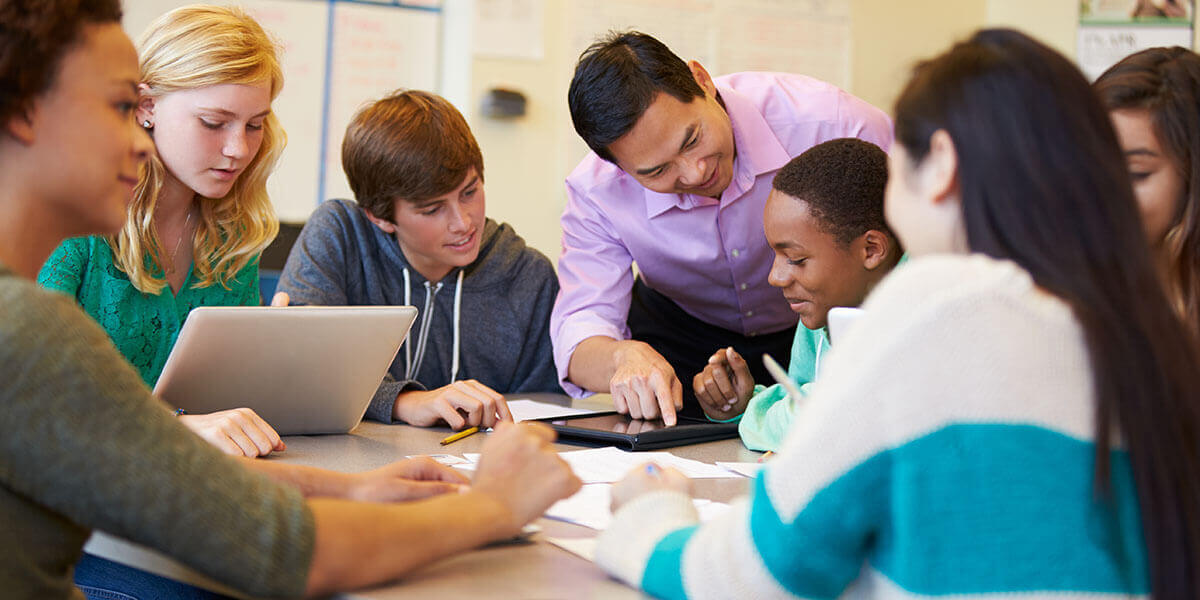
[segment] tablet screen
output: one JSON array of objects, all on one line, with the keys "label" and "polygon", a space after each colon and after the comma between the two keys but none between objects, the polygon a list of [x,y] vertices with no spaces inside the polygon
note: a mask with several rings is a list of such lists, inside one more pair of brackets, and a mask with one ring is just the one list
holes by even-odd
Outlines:
[{"label": "tablet screen", "polygon": [[[593,430],[610,431],[616,433],[634,434],[654,430],[668,428],[661,419],[649,420],[634,419],[624,414],[609,413],[604,415],[594,416],[587,416],[569,417],[550,420],[551,424]],[[679,424],[687,423],[687,419],[680,419]]]}]

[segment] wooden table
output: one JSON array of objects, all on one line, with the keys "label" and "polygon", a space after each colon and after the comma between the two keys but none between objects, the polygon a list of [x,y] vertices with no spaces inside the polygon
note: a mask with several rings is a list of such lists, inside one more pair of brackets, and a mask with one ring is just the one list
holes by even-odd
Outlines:
[{"label": "wooden table", "polygon": [[[544,541],[544,537],[568,538],[595,537],[596,530],[547,518],[536,521],[543,531],[533,536],[531,542],[490,546],[445,559],[417,571],[402,580],[374,588],[343,594],[340,598],[382,600],[421,598],[643,598],[642,594],[614,581],[593,564]],[[268,459],[320,467],[343,472],[356,472],[376,468],[410,455],[479,452],[486,435],[475,434],[443,448],[438,442],[451,432],[445,428],[422,428],[365,421],[348,435],[287,436],[287,451]],[[239,597],[233,591],[149,549],[97,532],[86,548],[88,552],[185,582]],[[747,450],[735,439],[669,449],[678,456],[707,462],[726,461],[753,462],[760,454]],[[694,480],[696,496],[726,502],[746,492],[749,480],[742,478]],[[606,395],[573,401],[562,395],[519,395],[544,402],[611,411],[611,399]],[[580,445],[555,444],[563,450],[581,449]]]}]

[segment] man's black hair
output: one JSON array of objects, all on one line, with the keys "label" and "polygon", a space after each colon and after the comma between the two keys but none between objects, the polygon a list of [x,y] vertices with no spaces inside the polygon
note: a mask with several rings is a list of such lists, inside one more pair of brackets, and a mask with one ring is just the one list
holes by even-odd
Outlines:
[{"label": "man's black hair", "polygon": [[635,31],[612,32],[583,52],[576,67],[568,93],[569,108],[575,129],[591,150],[605,160],[615,163],[615,159],[607,147],[631,130],[659,92],[663,92],[685,103],[704,96],[704,91],[695,80],[687,64],[660,41],[649,35]]}]

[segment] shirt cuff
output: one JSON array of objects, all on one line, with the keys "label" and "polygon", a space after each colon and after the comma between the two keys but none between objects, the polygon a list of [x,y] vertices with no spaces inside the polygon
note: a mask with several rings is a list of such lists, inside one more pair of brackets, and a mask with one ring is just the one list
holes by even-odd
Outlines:
[{"label": "shirt cuff", "polygon": [[623,324],[619,326],[601,319],[598,315],[581,312],[571,316],[559,328],[558,333],[553,341],[555,362],[560,384],[567,394],[575,398],[585,397],[594,393],[568,381],[568,369],[571,357],[580,343],[590,337],[603,336],[618,340],[629,339],[630,335],[627,325]]}]

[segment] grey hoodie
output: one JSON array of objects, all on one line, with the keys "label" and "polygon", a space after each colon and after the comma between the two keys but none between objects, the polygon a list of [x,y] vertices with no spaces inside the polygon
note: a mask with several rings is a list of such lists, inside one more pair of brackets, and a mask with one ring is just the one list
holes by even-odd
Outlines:
[{"label": "grey hoodie", "polygon": [[[396,397],[402,391],[435,389],[449,384],[454,364],[453,337],[456,319],[460,334],[457,380],[474,379],[501,393],[560,392],[549,335],[549,316],[559,287],[550,261],[537,250],[528,247],[509,225],[486,219],[478,258],[467,267],[452,270],[441,282],[429,282],[408,263],[395,238],[374,226],[354,201],[332,199],[320,205],[304,227],[290,253],[277,289],[288,294],[293,305],[405,305],[405,271],[409,281],[409,302],[420,311],[406,341],[378,389],[367,412],[367,417],[390,424]],[[456,315],[455,298],[459,281],[462,285],[460,309]]]}]

